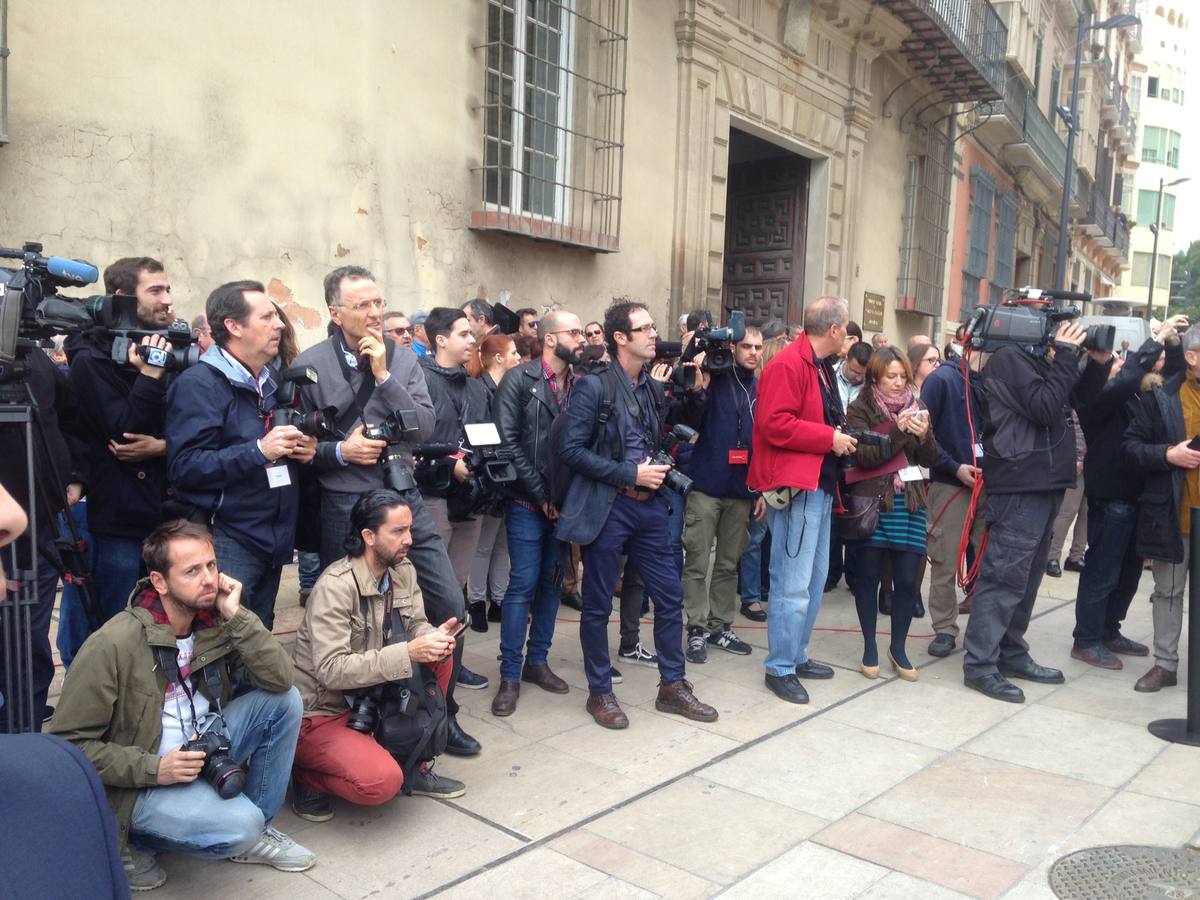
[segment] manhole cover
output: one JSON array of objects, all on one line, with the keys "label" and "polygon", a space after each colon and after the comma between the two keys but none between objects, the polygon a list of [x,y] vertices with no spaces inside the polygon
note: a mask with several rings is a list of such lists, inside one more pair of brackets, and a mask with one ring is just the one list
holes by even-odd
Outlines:
[{"label": "manhole cover", "polygon": [[1059,900],[1200,900],[1200,853],[1184,849],[1126,845],[1091,848],[1073,853],[1056,861],[1049,872],[1050,886]]}]

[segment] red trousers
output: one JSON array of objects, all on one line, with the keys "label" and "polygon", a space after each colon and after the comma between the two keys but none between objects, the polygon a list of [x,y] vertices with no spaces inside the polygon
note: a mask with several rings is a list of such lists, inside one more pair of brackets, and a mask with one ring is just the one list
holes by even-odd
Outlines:
[{"label": "red trousers", "polygon": [[[294,774],[305,787],[336,796],[355,804],[376,805],[392,799],[403,787],[403,772],[395,759],[369,735],[352,730],[346,724],[350,714],[348,710],[337,716],[307,716],[302,721],[293,767]],[[447,691],[454,661],[451,657],[428,666],[434,672],[443,692]]]}]

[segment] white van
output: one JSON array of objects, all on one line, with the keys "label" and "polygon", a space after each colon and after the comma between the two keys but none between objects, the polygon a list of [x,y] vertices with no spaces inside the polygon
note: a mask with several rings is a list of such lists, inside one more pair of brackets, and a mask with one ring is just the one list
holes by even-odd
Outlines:
[{"label": "white van", "polygon": [[1097,313],[1080,317],[1079,324],[1086,327],[1093,324],[1114,326],[1116,330],[1114,342],[1114,351],[1120,351],[1122,341],[1128,340],[1130,349],[1137,350],[1151,335],[1151,325],[1146,319],[1134,314],[1134,310],[1144,311],[1144,303],[1125,299],[1113,298],[1103,298],[1091,301],[1090,306]]}]

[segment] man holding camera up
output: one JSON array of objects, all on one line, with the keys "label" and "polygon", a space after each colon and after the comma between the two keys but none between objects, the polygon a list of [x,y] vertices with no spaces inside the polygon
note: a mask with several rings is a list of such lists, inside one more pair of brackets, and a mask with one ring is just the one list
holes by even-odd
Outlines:
[{"label": "man holding camera up", "polygon": [[166,422],[168,476],[179,500],[192,505],[192,517],[212,524],[217,555],[223,570],[242,584],[245,605],[271,629],[282,566],[292,560],[299,505],[299,464],[312,461],[318,442],[292,425],[269,426],[278,387],[269,364],[278,355],[283,323],[261,282],[238,281],[219,286],[207,299],[206,312],[215,344],[192,366],[175,379],[169,389]]},{"label": "man holding camera up", "polygon": [[491,706],[494,716],[510,716],[516,709],[521,681],[532,683],[552,693],[566,693],[569,686],[548,667],[547,658],[554,633],[560,594],[554,575],[564,548],[552,533],[558,512],[552,504],[550,460],[551,425],[562,412],[570,396],[574,378],[571,368],[583,340],[578,316],[564,310],[552,310],[540,322],[542,356],[506,372],[495,393],[495,420],[503,445],[520,450],[513,457],[518,482],[505,488],[511,499],[504,515],[512,573],[501,606],[501,684]]},{"label": "man holding camera up", "polygon": [[[315,367],[319,380],[301,391],[305,409],[335,408],[337,429],[349,435],[345,440],[320,441],[315,461],[321,475],[321,562],[324,567],[343,556],[352,508],[363,493],[385,487],[399,492],[412,513],[412,545],[407,554],[413,563],[430,619],[436,623],[464,619],[465,601],[444,544],[412,474],[411,444],[430,439],[436,420],[426,380],[416,356],[383,337],[381,329],[384,299],[373,274],[359,266],[344,266],[327,274],[323,287],[334,330],[330,337],[301,353],[295,364]],[[457,724],[453,680],[446,696],[450,715],[448,752],[458,755],[475,755],[481,746]],[[363,432],[366,426],[386,439],[372,439]],[[423,330],[427,313],[419,313]],[[409,319],[416,324],[418,312]]]},{"label": "man holding camera up", "polygon": [[284,648],[241,602],[242,584],[218,569],[212,538],[205,527],[177,519],[159,526],[145,540],[142,551],[149,577],[139,582],[128,608],[85,641],[67,676],[50,732],[75,743],[95,765],[118,822],[126,874],[133,891],[160,886],[167,878],[152,856],[128,845],[266,865],[295,873],[312,867],[316,856],[270,825],[283,802],[301,720],[302,700],[292,685],[293,665]]},{"label": "man holding camera up", "polygon": [[825,585],[828,565],[831,516],[838,478],[838,458],[854,452],[858,441],[841,430],[844,414],[829,361],[843,346],[849,306],[842,297],[818,297],[804,310],[804,330],[765,369],[759,385],[754,432],[754,452],[748,479],[751,489],[764,493],[771,536],[771,601],[768,607],[768,649],[765,683],[779,698],[791,703],[807,703],[809,698],[800,678],[825,679],[834,677],[832,668],[809,658],[808,649]]},{"label": "man holding camera up", "polygon": [[[707,643],[737,655],[749,655],[752,647],[738,637],[731,628],[738,602],[737,583],[738,562],[749,540],[747,524],[754,501],[746,483],[753,431],[757,368],[762,348],[761,331],[749,326],[733,349],[733,366],[728,370],[708,374],[697,369],[695,384],[684,394],[683,417],[700,432],[687,467],[695,483],[686,505],[683,541],[685,553],[683,589],[688,631],[687,660],[693,663],[707,662]],[[710,588],[705,583],[715,539],[716,549]],[[759,497],[760,515],[765,507]]]},{"label": "man holding camera up", "polygon": [[649,377],[646,368],[655,358],[657,330],[646,307],[638,302],[617,302],[606,310],[604,328],[613,365],[576,383],[568,409],[560,461],[575,473],[554,533],[561,540],[582,545],[584,572],[580,635],[589,690],[586,708],[600,726],[619,730],[630,723],[613,695],[607,626],[621,554],[626,554],[638,572],[655,603],[654,631],[661,679],[655,709],[700,721],[716,721],[717,711],[697,699],[684,675],[680,578],[674,560],[663,554],[670,544],[668,503],[658,494],[673,466],[650,461],[661,456],[666,402],[662,384]]},{"label": "man holding camera up", "polygon": [[[170,349],[167,340],[159,335],[146,336],[129,345],[127,357],[119,362],[112,358],[112,337],[89,332],[72,337],[66,344],[82,432],[87,442],[89,463],[88,526],[94,550],[91,558],[94,587],[105,621],[123,609],[141,573],[141,541],[160,523],[167,486],[165,426],[166,394],[171,377],[164,366],[143,358],[138,346]],[[147,257],[118,259],[104,270],[105,292],[135,301],[137,327],[151,332],[165,329],[174,319],[170,283],[159,261]]]},{"label": "man holding camera up", "polygon": [[[326,568],[309,597],[295,652],[297,684],[304,701],[304,719],[296,752],[293,809],[300,817],[320,823],[333,817],[329,793],[355,804],[376,805],[390,800],[407,784],[411,794],[447,799],[464,795],[463,783],[435,775],[431,769],[432,749],[411,731],[445,714],[444,709],[426,707],[424,720],[415,715],[425,688],[408,694],[408,709],[397,702],[412,678],[423,679],[426,666],[444,695],[451,681],[457,620],[451,619],[437,629],[427,621],[415,571],[407,556],[412,543],[412,512],[399,493],[383,488],[365,493],[354,505],[346,545],[348,554]],[[394,734],[404,734],[414,746],[404,749],[379,743]],[[380,722],[381,717],[398,717],[392,722]]]},{"label": "man holding camera up", "polygon": [[1075,440],[1067,406],[1079,372],[1079,354],[1087,332],[1070,320],[1060,325],[1050,348],[1037,348],[1037,355],[1013,344],[1003,344],[989,357],[984,370],[985,419],[982,437],[984,453],[982,468],[988,493],[987,518],[989,537],[972,600],[972,607],[964,637],[964,684],[991,698],[1014,703],[1024,702],[1024,693],[1007,679],[1018,678],[1041,683],[1063,683],[1063,672],[1034,663],[1024,637],[1045,569],[1054,522],[1065,490],[1074,485],[1076,477]]}]

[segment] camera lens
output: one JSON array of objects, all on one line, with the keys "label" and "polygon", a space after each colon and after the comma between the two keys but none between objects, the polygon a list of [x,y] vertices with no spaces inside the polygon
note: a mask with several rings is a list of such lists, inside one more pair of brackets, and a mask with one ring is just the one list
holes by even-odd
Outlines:
[{"label": "camera lens", "polygon": [[227,754],[222,754],[210,756],[204,767],[206,778],[222,799],[230,799],[243,792],[246,780],[246,772]]}]

